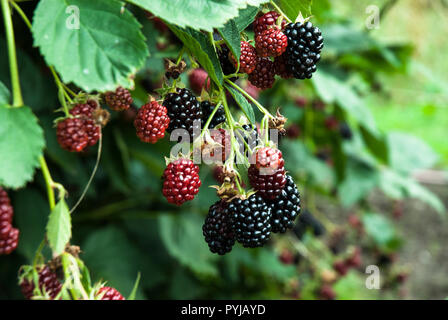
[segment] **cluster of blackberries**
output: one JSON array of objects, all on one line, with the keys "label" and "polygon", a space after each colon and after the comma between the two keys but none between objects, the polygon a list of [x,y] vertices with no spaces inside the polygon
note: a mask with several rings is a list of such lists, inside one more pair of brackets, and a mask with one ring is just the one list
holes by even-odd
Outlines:
[{"label": "cluster of blackberries", "polygon": [[[323,45],[323,39],[320,30],[310,22],[299,22],[287,24],[280,14],[274,11],[270,11],[256,19],[253,24],[255,35],[255,47],[246,41],[241,41],[240,72],[248,74],[250,83],[261,89],[266,89],[271,87],[275,81],[275,75],[285,78],[291,78],[304,79],[311,78],[312,74],[316,71],[316,64],[320,59],[320,55]],[[238,64],[228,47],[223,44],[218,49],[218,56],[222,70],[226,75],[235,73]]]},{"label": "cluster of blackberries", "polygon": [[298,190],[291,176],[285,174],[284,163],[281,152],[277,149],[265,147],[258,149],[254,156],[254,163],[250,166],[248,174],[250,182],[256,193],[246,197],[235,197],[229,203],[222,199],[211,206],[203,226],[203,234],[212,253],[224,254],[231,251],[233,244],[237,241],[245,247],[251,248],[263,246],[270,238],[271,232],[278,233],[284,233],[288,229],[292,228],[300,210],[300,200]]},{"label": "cluster of blackberries", "polygon": [[0,255],[7,255],[14,251],[18,247],[19,234],[19,230],[12,226],[13,212],[13,208],[10,202],[8,195],[5,190],[0,187]]}]

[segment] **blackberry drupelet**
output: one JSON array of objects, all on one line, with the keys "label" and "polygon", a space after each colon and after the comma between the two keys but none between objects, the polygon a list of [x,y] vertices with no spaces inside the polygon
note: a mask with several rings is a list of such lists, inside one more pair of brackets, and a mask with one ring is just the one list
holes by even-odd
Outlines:
[{"label": "blackberry drupelet", "polygon": [[195,120],[199,120],[197,123],[198,131],[202,116],[201,106],[199,102],[190,90],[185,88],[181,89],[178,88],[176,93],[170,93],[164,98],[163,104],[167,109],[170,122],[167,131],[171,132],[176,129],[184,129],[188,131],[191,139],[193,138],[193,132],[196,127]]},{"label": "blackberry drupelet", "polygon": [[[210,101],[202,101],[200,105],[201,106],[202,114],[201,126],[203,128],[209,117],[215,108],[215,105],[211,104]],[[216,127],[218,125],[226,121],[226,117],[225,112],[223,106],[220,106],[209,124],[208,129],[212,129]]]},{"label": "blackberry drupelet", "polygon": [[98,295],[103,294],[100,300],[126,300],[119,291],[114,288],[105,286],[107,287],[103,287],[98,290]]},{"label": "blackberry drupelet", "polygon": [[267,203],[270,204],[272,212],[271,224],[272,226],[272,232],[277,233],[284,233],[287,229],[291,229],[294,225],[294,222],[300,212],[300,199],[298,190],[291,176],[286,175],[286,184],[280,195],[274,200]]},{"label": "blackberry drupelet", "polygon": [[288,64],[294,77],[298,79],[309,79],[316,70],[316,64],[321,58],[320,53],[323,47],[323,38],[320,30],[309,21],[304,23],[299,22],[288,24],[285,28],[284,33],[288,39],[288,45],[285,53],[288,58]]},{"label": "blackberry drupelet", "polygon": [[210,207],[206,218],[202,228],[203,234],[211,252],[223,255],[231,251],[235,241],[230,216],[226,213],[227,203],[223,200],[218,201]]},{"label": "blackberry drupelet", "polygon": [[144,105],[139,109],[136,117],[134,121],[134,125],[136,129],[136,133],[140,140],[144,142],[151,143],[156,143],[160,139],[164,137],[166,129],[169,125],[170,120],[167,114],[167,110],[165,106],[158,104],[157,101],[151,101]]},{"label": "blackberry drupelet", "polygon": [[270,239],[271,229],[271,223],[270,221],[272,216],[271,209],[261,197],[257,194],[253,194],[248,198],[244,200],[237,198],[230,202],[226,211],[230,215],[233,229],[236,240],[245,247],[253,248],[262,246]]},{"label": "blackberry drupelet", "polygon": [[260,89],[266,89],[271,88],[274,83],[275,79],[275,73],[276,75],[274,64],[269,58],[265,58],[257,57],[257,63],[254,71],[250,74],[248,78],[251,84],[255,86]]},{"label": "blackberry drupelet", "polygon": [[126,89],[122,87],[117,87],[115,91],[110,91],[105,93],[105,100],[107,104],[112,110],[117,111],[121,111],[129,109],[133,101],[132,97],[129,91]]},{"label": "blackberry drupelet", "polygon": [[[240,65],[239,72],[242,73],[250,74],[255,68],[257,60],[257,53],[255,49],[249,42],[245,41],[241,41],[241,49],[240,60],[239,58]],[[230,58],[232,62],[236,69],[238,63],[237,62],[236,58],[231,54],[230,53]]]}]

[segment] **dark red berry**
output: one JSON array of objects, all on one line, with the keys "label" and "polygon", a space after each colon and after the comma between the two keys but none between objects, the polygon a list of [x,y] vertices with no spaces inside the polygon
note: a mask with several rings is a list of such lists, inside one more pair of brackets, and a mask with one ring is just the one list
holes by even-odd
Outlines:
[{"label": "dark red berry", "polygon": [[326,118],[324,122],[325,123],[325,127],[329,130],[333,131],[337,130],[339,126],[339,122],[335,117],[331,116],[330,116]]},{"label": "dark red berry", "polygon": [[11,253],[17,248],[19,239],[19,230],[15,228],[10,228],[9,233],[5,238],[1,239],[0,240],[0,255],[7,255]]},{"label": "dark red berry", "polygon": [[255,39],[257,52],[260,57],[277,57],[283,54],[287,47],[287,38],[285,34],[277,29],[273,28],[271,29],[267,29],[258,34]]},{"label": "dark red berry", "polygon": [[279,257],[280,261],[284,264],[293,264],[295,259],[294,254],[289,250],[286,249],[282,251]]},{"label": "dark red berry", "polygon": [[336,294],[332,287],[330,285],[326,284],[324,284],[319,290],[319,298],[325,300],[333,300],[336,298]]},{"label": "dark red berry", "polygon": [[99,107],[98,103],[94,100],[90,99],[85,103],[80,103],[75,105],[70,109],[69,113],[74,116],[84,117],[92,120],[94,111]]},{"label": "dark red berry", "polygon": [[94,119],[94,113],[99,107],[98,103],[94,100],[90,99],[85,103],[76,104],[70,111],[70,114],[84,120],[84,128],[88,136],[88,145],[86,146],[91,146],[95,145],[98,141],[100,137],[101,133],[101,129],[100,125],[98,125]]},{"label": "dark red berry", "polygon": [[360,267],[362,263],[361,250],[359,247],[356,247],[352,253],[346,260],[345,262],[347,266],[354,268],[356,268]]},{"label": "dark red berry", "polygon": [[297,124],[293,123],[286,129],[286,134],[288,138],[295,139],[299,137],[301,133],[300,127]]},{"label": "dark red berry", "polygon": [[[39,288],[42,294],[48,297],[53,300],[58,295],[62,288],[62,286],[55,273],[47,266],[42,266],[44,267],[39,268],[38,275]],[[30,299],[34,296],[33,292],[35,287],[32,278],[25,278],[20,284],[22,293],[26,299]]]},{"label": "dark red berry", "polygon": [[306,98],[304,97],[297,97],[295,100],[295,104],[300,108],[302,108],[306,106],[308,102]]},{"label": "dark red berry", "polygon": [[195,69],[190,72],[189,76],[189,80],[190,86],[192,90],[195,94],[200,95],[202,91],[202,89],[209,90],[210,88],[210,78],[208,77],[208,73],[204,70],[200,68]]},{"label": "dark red berry", "polygon": [[[253,26],[254,32],[256,35],[262,32],[272,26],[276,24],[277,21],[280,16],[280,14],[274,11],[271,11],[259,17],[254,21]],[[283,19],[281,23],[282,30],[286,23],[286,19]]]},{"label": "dark red berry", "polygon": [[219,165],[215,165],[213,169],[213,178],[220,184],[222,184],[224,181],[225,176],[224,173],[223,166]]},{"label": "dark red berry", "polygon": [[144,142],[150,143],[154,143],[165,136],[165,130],[169,127],[170,120],[167,114],[167,108],[164,106],[159,104],[155,101],[151,101],[140,108],[134,121],[134,125],[136,129],[136,133],[139,138]]},{"label": "dark red berry", "polygon": [[275,73],[281,77],[285,79],[292,78],[292,74],[288,65],[287,64],[287,59],[284,53],[281,55],[275,58],[274,63]]},{"label": "dark red berry", "polygon": [[346,275],[349,269],[349,267],[346,263],[346,262],[342,260],[338,260],[333,263],[333,269],[338,272],[338,274],[342,276]]},{"label": "dark red berry", "polygon": [[98,290],[98,295],[102,294],[101,300],[125,300],[121,293],[114,288],[110,287],[103,287]]},{"label": "dark red berry", "polygon": [[168,202],[178,205],[180,205],[187,201],[193,200],[196,194],[198,193],[201,182],[199,178],[199,167],[193,163],[190,159],[181,158],[169,163],[163,174],[163,194]]},{"label": "dark red berry", "polygon": [[211,252],[223,255],[231,251],[235,241],[230,216],[226,212],[228,204],[224,200],[220,200],[211,206],[202,228],[203,234]]},{"label": "dark red berry", "polygon": [[261,89],[266,89],[271,88],[275,80],[275,68],[273,62],[267,58],[262,58],[258,57],[256,66],[253,72],[249,76],[249,80],[251,84]]},{"label": "dark red berry", "polygon": [[132,97],[130,93],[127,89],[120,87],[118,87],[114,92],[110,91],[105,93],[105,100],[108,106],[113,110],[118,111],[122,111],[128,109],[131,105],[133,101]]},{"label": "dark red berry", "polygon": [[273,200],[279,196],[284,188],[287,181],[285,176],[284,161],[280,150],[267,147],[262,147],[253,155],[251,164],[248,171],[248,176],[252,186],[260,196],[267,200]]},{"label": "dark red berry", "polygon": [[[241,49],[240,60],[239,58],[240,65],[239,72],[248,74],[252,73],[255,68],[257,60],[257,54],[255,48],[250,44],[246,41],[241,41]],[[237,62],[235,57],[234,57],[231,53],[230,58],[234,66],[237,67]]]},{"label": "dark red berry", "polygon": [[57,123],[57,140],[61,147],[66,150],[72,152],[80,152],[89,145],[89,137],[87,133],[85,124],[85,120],[80,118],[68,118],[61,121]]}]

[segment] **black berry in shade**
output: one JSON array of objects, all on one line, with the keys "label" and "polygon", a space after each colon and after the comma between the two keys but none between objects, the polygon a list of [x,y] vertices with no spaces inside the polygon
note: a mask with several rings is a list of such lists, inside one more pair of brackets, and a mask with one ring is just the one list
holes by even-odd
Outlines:
[{"label": "black berry in shade", "polygon": [[226,211],[228,204],[223,200],[218,201],[210,207],[206,218],[202,228],[203,234],[211,252],[223,255],[231,251],[235,242],[235,238],[233,233],[230,214],[229,216]]},{"label": "black berry in shade", "polygon": [[272,213],[271,223],[272,227],[272,232],[277,233],[284,233],[287,229],[291,229],[294,225],[295,220],[300,212],[300,199],[298,190],[291,176],[286,175],[286,184],[280,195],[276,199],[272,201],[268,201],[271,207]]},{"label": "black berry in shade", "polygon": [[101,296],[100,300],[125,300],[125,299],[119,291],[114,288],[110,287],[103,287],[98,290],[98,296],[102,295]]},{"label": "black berry in shade", "polygon": [[[250,74],[255,68],[257,60],[257,53],[255,49],[251,44],[246,41],[241,41],[241,48],[240,61],[239,59],[240,65],[239,72],[242,73]],[[237,66],[237,61],[233,55],[231,53],[230,58],[236,69]]]},{"label": "black berry in shade", "polygon": [[167,108],[164,106],[157,103],[157,101],[151,101],[144,105],[139,109],[136,117],[134,121],[134,125],[136,129],[136,133],[140,140],[144,142],[151,143],[156,143],[160,139],[164,137],[165,131],[169,124],[170,120],[167,114]]},{"label": "black berry in shade", "polygon": [[237,241],[245,247],[249,247],[251,248],[263,246],[270,238],[271,230],[271,223],[270,221],[272,216],[271,209],[267,203],[258,194],[254,194],[245,200],[237,198],[231,201],[228,206],[227,211],[231,218],[234,234]]},{"label": "black berry in shade", "polygon": [[229,48],[224,44],[222,44],[218,49],[218,56],[223,73],[226,75],[232,74],[236,72],[236,69],[230,58],[231,52]]},{"label": "black berry in shade", "polygon": [[326,231],[326,230],[322,223],[314,217],[310,211],[304,210],[299,216],[298,220],[293,229],[293,230],[296,235],[298,239],[303,239],[302,238],[308,230],[312,232],[316,237],[322,236]]},{"label": "black berry in shade", "polygon": [[131,105],[133,101],[132,97],[130,93],[127,89],[120,87],[118,87],[114,92],[110,91],[105,93],[105,100],[107,104],[112,110],[117,111],[122,111],[128,109]]},{"label": "black berry in shade", "polygon": [[276,75],[278,75],[282,78],[287,79],[292,77],[291,71],[287,63],[287,56],[283,54],[275,58],[274,62],[274,66]]},{"label": "black berry in shade", "polygon": [[[61,290],[62,286],[56,275],[48,266],[42,266],[38,272],[38,278],[39,288],[42,294],[47,296],[51,299],[54,300]],[[20,284],[21,289],[22,293],[26,299],[30,299],[34,296],[33,292],[35,287],[32,277],[28,278],[24,278]]]},{"label": "black berry in shade", "polygon": [[286,184],[284,161],[280,150],[268,147],[262,147],[256,151],[256,153],[252,155],[251,164],[248,170],[248,177],[252,187],[255,189],[260,196],[267,200],[274,200],[280,195]]},{"label": "black berry in shade", "polygon": [[320,54],[323,47],[323,38],[320,30],[309,21],[304,23],[298,22],[289,24],[285,27],[284,32],[288,40],[288,45],[285,53],[288,58],[288,64],[294,77],[298,79],[309,79],[316,70],[316,64],[321,58]]},{"label": "black berry in shade", "polygon": [[[203,129],[205,127],[204,126],[207,121],[214,110],[216,106],[210,103],[210,101],[202,101],[200,105],[201,106],[202,114],[202,121],[201,125]],[[214,115],[210,123],[209,124],[208,128],[211,129],[215,128],[216,126],[226,121],[226,117],[224,109],[221,105]]]},{"label": "black berry in shade", "polygon": [[190,90],[185,88],[180,89],[178,88],[176,93],[170,93],[164,98],[163,104],[167,109],[168,115],[170,122],[167,131],[170,132],[177,129],[184,129],[188,131],[191,139],[193,138],[193,132],[195,129],[199,130],[202,117],[202,113],[199,101],[196,98]]},{"label": "black berry in shade", "polygon": [[71,152],[81,152],[88,146],[89,142],[89,137],[87,131],[86,132],[85,120],[80,118],[68,118],[61,121],[57,123],[57,140],[60,146],[64,149]]},{"label": "black berry in shade", "polygon": [[340,124],[339,129],[340,134],[343,139],[348,140],[352,139],[353,135],[352,131],[348,124],[344,122]]},{"label": "black berry in shade", "polygon": [[253,72],[249,76],[248,78],[251,84],[255,86],[260,89],[266,89],[271,88],[275,80],[275,73],[276,75],[274,64],[269,58],[264,58],[258,57],[256,66]]}]

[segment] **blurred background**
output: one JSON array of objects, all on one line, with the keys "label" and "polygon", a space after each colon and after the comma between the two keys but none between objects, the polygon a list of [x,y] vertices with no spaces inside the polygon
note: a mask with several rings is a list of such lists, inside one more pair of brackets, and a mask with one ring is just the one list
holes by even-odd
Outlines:
[{"label": "blurred background", "polygon": [[[169,205],[161,194],[161,177],[171,145],[166,139],[154,145],[142,144],[136,137],[132,122],[137,109],[161,86],[164,72],[163,58],[176,58],[181,45],[162,22],[136,8],[129,7],[142,23],[151,55],[137,77],[134,92],[135,108],[120,114],[115,113],[104,132],[103,152],[100,168],[85,200],[73,215],[73,244],[81,246],[83,259],[95,279],[103,279],[127,296],[131,291],[138,273],[142,276],[137,298],[150,299],[442,299],[448,298],[448,264],[446,207],[448,203],[448,146],[446,137],[448,125],[448,71],[446,32],[448,28],[448,0],[331,1],[314,0],[311,21],[322,29],[325,45],[318,72],[308,81],[278,80],[272,89],[260,93],[244,80],[239,84],[273,112],[278,106],[289,119],[287,136],[279,142],[285,158],[285,167],[295,179],[302,196],[302,212],[294,229],[285,235],[276,235],[264,248],[249,250],[236,245],[231,253],[223,257],[211,254],[202,236],[202,224],[208,209],[217,199],[209,185],[217,184],[213,176],[215,168],[201,167],[202,188],[195,200],[179,208]],[[95,162],[96,149],[79,155],[65,152],[58,146],[52,125],[58,105],[56,87],[37,49],[33,48],[31,35],[19,17],[14,16],[21,78],[26,102],[38,116],[45,130],[50,168],[55,180],[66,185],[72,206],[86,184]],[[37,173],[34,182],[23,189],[10,193],[14,203],[16,224],[22,232],[19,247],[13,255],[0,257],[0,299],[21,299],[16,277],[20,265],[30,263],[42,238],[49,211],[42,177]],[[0,38],[0,80],[9,86],[8,62],[3,29]],[[380,273],[380,289],[368,289],[366,267],[370,265],[378,266]],[[36,4],[24,2],[23,7],[30,18]],[[182,75],[182,81],[188,86],[188,72]],[[247,35],[254,37],[249,27]]]}]

